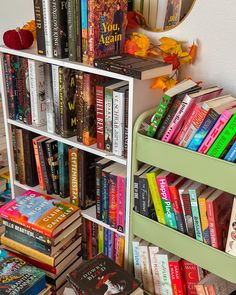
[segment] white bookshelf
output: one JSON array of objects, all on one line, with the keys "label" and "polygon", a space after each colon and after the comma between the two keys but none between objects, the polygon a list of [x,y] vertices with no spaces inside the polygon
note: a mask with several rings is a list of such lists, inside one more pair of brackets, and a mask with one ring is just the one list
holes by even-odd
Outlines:
[{"label": "white bookshelf", "polygon": [[[6,48],[5,46],[0,46],[1,63],[0,66],[0,75],[1,89],[3,101],[3,106],[8,158],[10,175],[12,186],[13,199],[18,194],[25,190],[30,189],[39,190],[39,187],[32,188],[26,185],[21,184],[14,179],[14,159],[12,145],[11,125],[13,125],[35,132],[36,134],[43,135],[77,148],[114,161],[121,164],[126,165],[127,171],[127,182],[126,211],[125,215],[126,223],[125,233],[121,233],[96,218],[95,206],[83,211],[82,212],[83,217],[103,226],[125,237],[125,268],[129,267],[128,262],[132,260],[128,258],[129,250],[129,237],[130,215],[131,175],[132,141],[132,131],[135,120],[143,111],[155,106],[161,94],[160,90],[152,90],[150,86],[152,82],[151,80],[140,81],[126,76],[110,72],[75,62],[71,62],[66,59],[61,60],[38,55],[35,48],[26,50],[19,51]],[[10,119],[8,115],[7,99],[5,85],[5,80],[3,64],[3,53],[7,53],[47,63],[61,66],[108,77],[123,80],[129,82],[129,92],[128,137],[128,142],[127,159],[119,157],[105,151],[97,149],[96,145],[86,146],[80,143],[78,143],[76,137],[66,138],[62,138],[61,136],[47,132],[46,126],[40,127],[36,127],[31,125],[27,125],[21,122]]]}]

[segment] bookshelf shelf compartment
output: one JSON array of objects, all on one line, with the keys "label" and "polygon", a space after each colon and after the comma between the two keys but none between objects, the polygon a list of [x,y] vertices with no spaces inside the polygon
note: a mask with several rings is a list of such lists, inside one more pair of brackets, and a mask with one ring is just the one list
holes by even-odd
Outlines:
[{"label": "bookshelf shelf compartment", "polygon": [[216,249],[168,227],[157,222],[147,218],[133,211],[132,216],[132,226],[133,234],[150,242],[173,253],[178,256],[190,261],[211,272],[221,277],[234,283],[236,283],[236,257],[230,255],[222,251]]}]

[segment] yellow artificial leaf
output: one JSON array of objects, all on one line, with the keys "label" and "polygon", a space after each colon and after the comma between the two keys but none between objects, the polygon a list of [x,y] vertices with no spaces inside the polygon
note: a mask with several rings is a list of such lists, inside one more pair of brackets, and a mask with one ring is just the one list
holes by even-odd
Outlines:
[{"label": "yellow artificial leaf", "polygon": [[148,55],[151,55],[160,56],[160,53],[155,50],[149,50],[147,51]]},{"label": "yellow artificial leaf", "polygon": [[172,78],[169,78],[166,82],[166,90],[165,91],[175,86],[178,82],[178,81]]},{"label": "yellow artificial leaf", "polygon": [[160,49],[166,53],[173,53],[173,49],[175,49],[177,47],[178,43],[176,40],[166,37],[162,37],[161,39],[160,37],[161,46],[160,44]]},{"label": "yellow artificial leaf", "polygon": [[189,54],[185,56],[184,56],[180,58],[179,57],[180,65],[186,64],[184,63],[191,63],[192,58]]},{"label": "yellow artificial leaf", "polygon": [[151,87],[153,89],[159,88],[163,90],[166,88],[166,82],[168,78],[168,76],[163,76],[155,78]]}]

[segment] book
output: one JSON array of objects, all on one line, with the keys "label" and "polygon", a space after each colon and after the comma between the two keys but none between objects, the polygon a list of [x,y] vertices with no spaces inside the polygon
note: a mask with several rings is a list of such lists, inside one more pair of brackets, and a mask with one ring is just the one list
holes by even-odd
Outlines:
[{"label": "book", "polygon": [[70,202],[74,205],[79,206],[79,150],[76,148],[69,148],[68,152],[69,162],[69,177],[70,197]]},{"label": "book", "polygon": [[169,259],[169,268],[172,286],[173,295],[187,295],[186,283],[184,277],[184,271],[183,267],[182,260],[181,258],[177,256],[174,256]]},{"label": "book", "polygon": [[52,80],[51,69],[51,65],[49,64],[44,64],[44,68],[45,86],[45,92],[46,112],[46,119],[47,131],[51,133],[55,133],[55,115],[53,97]]},{"label": "book", "polygon": [[42,166],[40,161],[39,152],[38,148],[37,141],[42,139],[46,137],[43,136],[38,136],[32,139],[32,140],[34,151],[35,158],[36,164],[37,173],[39,181],[39,186],[41,190],[45,190],[46,188],[45,180],[44,179],[43,175]]},{"label": "book", "polygon": [[235,162],[236,158],[236,144],[234,139],[234,142],[228,151],[224,158],[224,160],[231,162]]},{"label": "book", "polygon": [[45,46],[46,56],[49,57],[53,57],[53,49],[52,34],[52,30],[51,15],[51,11],[50,0],[42,0],[42,6],[43,18],[44,28]]},{"label": "book", "polygon": [[20,87],[22,88],[23,100],[22,108],[23,112],[23,122],[29,125],[33,124],[32,123],[31,104],[30,97],[29,78],[28,59],[26,58],[18,58],[21,60],[20,64],[22,64],[21,70],[19,71],[21,76],[22,83]]},{"label": "book", "polygon": [[230,219],[228,232],[226,245],[225,252],[230,254],[234,256],[236,255],[235,248],[236,250],[235,243],[235,224],[236,217],[235,213],[236,201],[235,196],[234,198],[232,208],[231,216]]},{"label": "book", "polygon": [[126,218],[125,219],[126,211],[126,195],[127,189],[126,191],[127,176],[127,172],[124,168],[121,174],[120,172],[117,178],[117,204],[116,223],[116,227],[119,232],[125,232],[125,228]]},{"label": "book", "polygon": [[69,171],[68,154],[69,146],[59,141],[58,144],[58,162],[59,184],[60,197],[65,198],[69,197]]},{"label": "book", "polygon": [[127,0],[123,0],[112,5],[106,0],[101,3],[97,0],[93,1],[88,1],[87,5],[88,11],[88,61],[89,65],[93,65],[94,59],[113,55],[122,53],[125,40],[125,30],[127,18]]},{"label": "book", "polygon": [[210,234],[211,242],[211,246],[218,249],[223,250],[225,249],[225,245],[226,243],[228,230],[233,202],[233,195],[226,192],[220,190],[216,190],[215,192],[211,194],[209,198],[208,197],[206,201],[207,209],[207,213],[209,225]]},{"label": "book", "polygon": [[9,294],[37,294],[44,290],[46,287],[45,273],[39,269],[27,263],[23,260],[19,258],[12,253],[1,248],[0,251],[0,260],[1,270],[0,274],[2,278],[0,285],[2,295]]},{"label": "book", "polygon": [[197,295],[196,288],[195,290],[195,286],[203,277],[203,271],[201,268],[194,264],[190,262],[183,259],[182,261],[184,270],[184,275],[187,287],[187,294],[190,295]]},{"label": "book", "polygon": [[[80,211],[78,207],[57,200],[48,196],[29,190],[9,202],[0,209],[0,213],[1,217],[19,224],[43,234],[49,237],[53,237],[60,232],[61,229],[66,227],[76,219],[80,217]],[[25,216],[27,220],[23,219],[18,218],[21,216]],[[31,211],[36,209],[37,207],[37,211]],[[34,216],[32,216],[32,212],[34,212]],[[27,207],[25,206],[27,203]]]},{"label": "book", "polygon": [[81,1],[77,1],[76,4],[76,54],[77,60],[78,62],[82,62],[82,36],[81,31],[82,27],[81,18]]},{"label": "book", "polygon": [[59,177],[58,158],[58,143],[56,140],[50,139],[45,142],[46,150],[47,161],[48,161],[51,178],[52,181],[53,191],[55,194],[59,195]]},{"label": "book", "polygon": [[197,85],[194,81],[190,80],[183,80],[183,81],[179,83],[164,93],[160,102],[157,107],[156,111],[151,120],[151,122],[147,135],[153,138],[158,128],[164,117],[167,113],[171,106],[172,101],[176,95],[193,87]]},{"label": "book", "polygon": [[169,259],[170,259],[172,255],[171,254],[164,250],[160,250],[156,255],[157,255],[157,266],[159,270],[160,281],[161,289],[162,294],[173,295],[171,283],[170,271],[169,266]]},{"label": "book", "polygon": [[60,134],[61,127],[60,122],[60,102],[59,83],[59,66],[55,65],[51,65],[52,77],[52,86],[53,98],[53,102],[55,117],[55,132],[58,134]]},{"label": "book", "polygon": [[42,0],[34,0],[34,11],[36,26],[37,46],[37,50],[38,54],[45,55],[46,55],[46,50],[45,39],[44,30],[43,11]]},{"label": "book", "polygon": [[77,116],[77,141],[82,143],[83,142],[83,138],[84,118],[84,109],[83,90],[83,72],[79,71],[76,71],[75,77],[76,81],[76,106],[77,112],[76,110]]},{"label": "book", "polygon": [[158,1],[157,15],[155,28],[160,29],[158,30],[163,30],[164,28],[166,12],[167,8],[168,0],[164,0],[162,1]]},{"label": "book", "polygon": [[182,0],[172,1],[173,0],[168,0],[165,17],[164,29],[167,30],[175,27],[180,21],[180,16],[181,10]]},{"label": "book", "polygon": [[69,56],[69,60],[72,61],[77,61],[77,5],[79,1],[73,0],[68,0],[67,5],[68,9],[67,10],[67,16],[68,34],[68,38]]},{"label": "book", "polygon": [[25,162],[25,158],[23,142],[23,129],[18,128],[17,127],[15,132],[16,134],[16,155],[17,163],[19,174],[19,179],[20,183],[25,184],[26,182],[26,177]]},{"label": "book", "polygon": [[82,47],[82,59],[83,63],[87,64],[88,62],[88,17],[87,0],[81,0],[81,23]]},{"label": "book", "polygon": [[[73,287],[77,292],[81,292],[88,295],[97,294],[104,294],[105,290],[108,292],[122,292],[125,294],[130,294],[138,288],[140,284],[126,271],[121,268],[110,259],[102,254],[96,255],[96,257],[85,263],[80,267],[71,272],[67,275],[67,279]],[[95,268],[98,271],[94,272]],[[87,275],[92,273],[92,275]]]},{"label": "book", "polygon": [[153,278],[154,286],[155,293],[156,295],[161,294],[161,289],[160,274],[160,270],[158,266],[158,257],[159,247],[154,245],[150,245],[149,248],[149,252],[151,265],[152,273]]},{"label": "book", "polygon": [[149,79],[159,76],[171,74],[172,70],[172,66],[165,63],[161,61],[156,60],[152,58],[145,57],[136,57],[132,55],[122,54],[124,55],[116,55],[108,57],[95,59],[94,62],[94,66],[98,68],[117,73],[122,74],[138,79],[142,80]]},{"label": "book", "polygon": [[134,275],[136,279],[140,282],[142,282],[141,266],[141,262],[139,250],[139,246],[141,241],[141,238],[137,237],[135,237],[132,241],[133,258],[134,270]]}]

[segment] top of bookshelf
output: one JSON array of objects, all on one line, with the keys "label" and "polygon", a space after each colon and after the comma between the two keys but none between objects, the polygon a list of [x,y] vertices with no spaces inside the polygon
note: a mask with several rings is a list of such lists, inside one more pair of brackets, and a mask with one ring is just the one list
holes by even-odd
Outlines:
[{"label": "top of bookshelf", "polygon": [[6,53],[23,57],[30,59],[39,61],[64,67],[91,73],[117,79],[126,81],[130,82],[134,79],[133,78],[128,76],[115,73],[103,70],[81,63],[69,61],[68,59],[61,59],[46,57],[47,56],[37,54],[37,50],[35,46],[29,49],[23,50],[16,50],[8,48],[4,45],[0,45],[0,53]]}]

